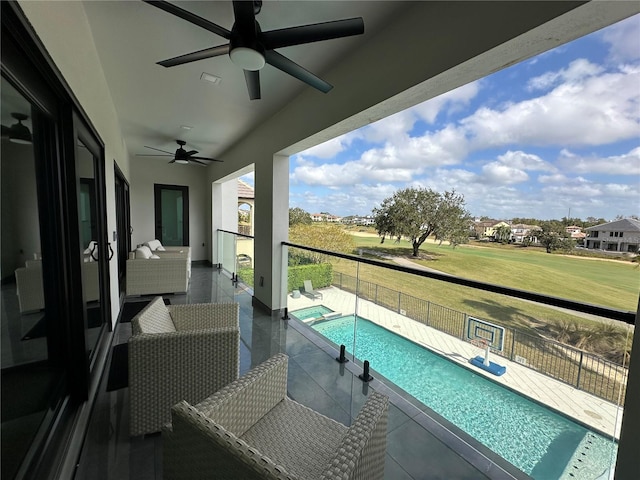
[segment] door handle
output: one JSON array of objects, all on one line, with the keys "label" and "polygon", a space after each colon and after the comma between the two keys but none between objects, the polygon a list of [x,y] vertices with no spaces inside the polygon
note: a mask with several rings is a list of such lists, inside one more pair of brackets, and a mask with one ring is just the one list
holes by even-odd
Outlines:
[{"label": "door handle", "polygon": [[98,261],[98,259],[95,255],[94,257],[94,253],[96,250],[97,246],[97,242],[92,242],[92,247],[90,251],[90,256],[94,261]]},{"label": "door handle", "polygon": [[111,244],[112,243],[108,242],[108,246],[110,253],[108,259],[109,261],[113,258],[114,252],[111,246]]}]

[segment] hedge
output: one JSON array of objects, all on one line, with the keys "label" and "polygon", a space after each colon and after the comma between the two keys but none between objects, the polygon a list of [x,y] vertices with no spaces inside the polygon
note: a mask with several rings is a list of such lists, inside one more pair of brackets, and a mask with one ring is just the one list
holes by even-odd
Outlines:
[{"label": "hedge", "polygon": [[331,286],[333,278],[333,269],[331,264],[327,263],[323,263],[321,264],[312,264],[293,266],[288,266],[288,291],[290,292],[295,289],[300,290],[304,289],[304,280],[311,280],[314,289]]}]

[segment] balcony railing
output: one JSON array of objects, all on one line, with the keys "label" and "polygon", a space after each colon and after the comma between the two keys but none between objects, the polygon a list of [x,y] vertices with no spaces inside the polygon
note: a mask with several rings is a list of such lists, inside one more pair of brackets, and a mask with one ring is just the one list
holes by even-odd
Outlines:
[{"label": "balcony railing", "polygon": [[[376,381],[381,381],[431,418],[438,420],[458,438],[482,452],[493,451],[500,462],[505,460],[535,479],[594,478],[606,471],[613,478],[620,422],[627,380],[627,365],[635,313],[429,271],[423,271],[352,255],[338,254],[315,248],[283,242],[283,290],[289,317],[314,339],[319,332],[338,357],[339,345],[344,345],[351,370],[364,374],[365,362]],[[577,318],[584,321],[594,316],[615,324],[623,334],[621,341],[626,349],[618,362],[583,348],[565,344],[542,335],[538,329],[547,318],[558,319]],[[487,328],[502,332],[501,342],[489,347],[491,364],[506,368],[505,375],[495,376],[469,361],[487,355],[469,335],[470,319],[486,320]],[[564,425],[548,432],[531,429],[525,415],[531,405],[550,414],[552,420],[542,420],[542,426],[559,421]],[[246,237],[220,231],[219,243],[234,245],[227,257],[237,259],[237,246]],[[464,373],[451,374],[446,368],[427,366],[418,357],[423,351]],[[494,389],[510,393],[514,398],[512,407],[501,404]],[[243,281],[252,287],[254,271],[246,268]],[[304,280],[311,280],[316,296],[304,291]],[[231,272],[242,271],[237,261],[224,267]],[[515,319],[537,328],[521,328],[513,325]],[[521,419],[504,432],[499,427]],[[373,336],[387,332],[382,343]],[[559,444],[565,445],[561,456],[556,449]],[[513,439],[500,438],[515,434]]]},{"label": "balcony railing", "polygon": [[[283,242],[288,261],[286,285],[288,315],[323,334],[335,348],[344,345],[349,359],[362,369],[366,360],[374,376],[390,384],[397,383],[406,391],[408,400],[431,416],[441,414],[444,424],[451,422],[533,478],[591,478],[583,466],[588,463],[592,469],[613,473],[617,438],[627,379],[627,364],[635,313],[429,271],[422,271],[358,256],[334,253],[315,248]],[[526,396],[528,403],[538,407],[582,430],[578,435],[599,446],[593,450],[574,444],[561,462],[554,455],[554,442],[544,443],[556,434],[545,432],[521,432],[504,446],[495,426],[521,416],[529,407],[519,407],[507,414],[497,402],[495,415],[506,414],[508,419],[497,417],[488,420],[476,411],[479,405],[492,405],[494,393],[486,393],[460,404],[455,402],[468,393],[456,385],[470,374],[512,393],[517,392],[515,406]],[[622,351],[619,363],[593,352],[560,342],[542,335],[545,318],[591,320],[596,316],[621,331]],[[490,346],[489,366],[506,367],[505,375],[495,376],[469,361],[484,357],[486,352],[470,343],[469,318],[478,319],[489,331],[487,338],[501,331],[501,341]],[[439,367],[423,366],[419,351],[424,348],[469,373],[452,377]],[[540,457],[525,458],[509,449],[530,437],[531,449],[540,452]],[[318,295],[305,295],[303,280],[310,280]],[[397,340],[399,336],[422,348],[408,350]],[[376,327],[383,327],[389,340],[378,342]],[[317,267],[318,258],[331,266],[328,282],[326,268]],[[468,390],[485,391],[485,387],[477,385],[470,380]],[[473,419],[470,423],[458,418],[465,410]],[[442,405],[432,399],[448,391]],[[513,327],[514,319],[530,328]],[[563,442],[565,433],[555,437],[555,442]],[[527,425],[510,428],[518,432]],[[586,474],[568,477],[569,472]],[[479,431],[477,425],[488,421]]]}]

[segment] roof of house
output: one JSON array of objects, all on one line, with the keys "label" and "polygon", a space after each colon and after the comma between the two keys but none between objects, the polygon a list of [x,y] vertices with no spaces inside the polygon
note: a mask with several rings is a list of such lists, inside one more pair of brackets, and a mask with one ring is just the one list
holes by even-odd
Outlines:
[{"label": "roof of house", "polygon": [[585,230],[592,231],[619,231],[628,232],[626,231],[640,232],[640,221],[632,218],[626,218],[614,221],[590,227]]},{"label": "roof of house", "polygon": [[251,186],[239,179],[238,180],[238,198],[245,199],[254,199],[255,197],[254,190]]}]

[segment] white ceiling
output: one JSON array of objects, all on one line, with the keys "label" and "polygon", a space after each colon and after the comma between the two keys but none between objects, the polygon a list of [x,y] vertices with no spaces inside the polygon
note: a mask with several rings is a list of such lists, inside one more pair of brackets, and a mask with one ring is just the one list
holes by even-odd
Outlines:
[{"label": "white ceiling", "polygon": [[[169,68],[158,66],[156,62],[189,52],[227,43],[225,39],[141,1],[85,1],[85,9],[132,161],[136,154],[154,154],[145,145],[174,152],[176,139],[186,140],[188,149],[196,149],[204,156],[218,156],[245,134],[271,116],[298,95],[311,87],[267,64],[260,72],[262,100],[249,100],[243,72],[226,55]],[[365,35],[279,49],[280,53],[319,76],[350,50],[367,41],[407,4],[399,1],[266,1],[257,17],[263,31],[326,21],[355,17],[364,17]],[[229,30],[234,22],[231,0],[175,2],[179,6]],[[215,85],[200,79],[203,72],[221,77],[221,84]],[[192,126],[191,130],[181,129],[182,125]]]}]

